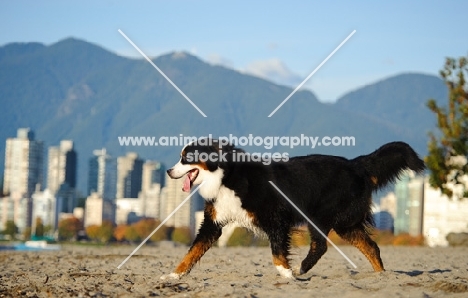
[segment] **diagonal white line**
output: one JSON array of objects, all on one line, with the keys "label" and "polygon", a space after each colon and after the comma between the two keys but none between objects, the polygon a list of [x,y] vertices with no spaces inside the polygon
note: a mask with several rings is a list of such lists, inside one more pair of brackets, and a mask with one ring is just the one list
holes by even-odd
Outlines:
[{"label": "diagonal white line", "polygon": [[320,234],[349,262],[354,268],[358,268],[357,267],[340,249],[329,239],[327,235],[326,235],[304,214],[287,196],[271,181],[268,182],[287,200],[304,218],[320,233]]},{"label": "diagonal white line", "polygon": [[139,47],[134,44],[119,28],[118,31],[135,49],[153,66],[170,84],[188,101],[203,117],[207,117],[203,112],[182,90],[180,90],[176,84],[172,82],[170,78],[166,76],[164,72],[152,62],[146,54],[141,51]]},{"label": "diagonal white line", "polygon": [[175,209],[167,216],[165,220],[161,222],[159,226],[155,228],[153,232],[147,236],[147,238],[143,240],[141,244],[137,247],[134,250],[117,268],[118,269],[119,269],[137,252],[154,234],[160,228],[186,203],[198,190],[204,183],[203,181],[199,186],[194,189]]},{"label": "diagonal white line", "polygon": [[299,84],[293,92],[288,96],[277,106],[275,110],[273,110],[268,117],[272,117],[277,111],[279,109],[299,90],[318,70],[341,48],[351,37],[357,31],[355,30],[354,30],[335,48],[333,52],[332,52],[314,69],[312,73],[307,76],[303,81],[303,82]]}]

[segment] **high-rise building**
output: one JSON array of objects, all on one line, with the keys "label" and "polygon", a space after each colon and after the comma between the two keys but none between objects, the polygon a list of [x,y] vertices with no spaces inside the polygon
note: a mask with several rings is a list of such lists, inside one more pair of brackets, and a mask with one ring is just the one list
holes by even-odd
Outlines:
[{"label": "high-rise building", "polygon": [[394,192],[389,192],[388,194],[380,199],[380,210],[385,211],[387,211],[394,219],[396,216],[396,197]]},{"label": "high-rise building", "polygon": [[54,195],[63,199],[63,204],[62,209],[58,212],[72,213],[76,204],[75,199],[76,176],[77,166],[77,155],[74,149],[73,141],[69,140],[62,140],[59,147],[49,147],[48,153],[47,189]]},{"label": "high-rise building", "polygon": [[[395,234],[404,233],[408,233],[414,236],[419,235],[423,235],[428,246],[448,246],[447,235],[450,233],[468,233],[468,200],[463,198],[463,193],[452,184],[448,184],[454,191],[454,196],[450,198],[443,194],[439,189],[435,189],[430,186],[429,177],[416,176],[411,172],[407,172],[395,185],[396,208],[395,225]],[[468,175],[463,178],[468,187]]]},{"label": "high-rise building", "polygon": [[160,184],[154,183],[151,188],[143,192],[143,191],[140,192],[138,198],[116,198],[116,224],[130,224],[139,220],[142,218],[147,218],[160,219]]},{"label": "high-rise building", "polygon": [[96,225],[100,226],[105,221],[109,221],[113,223],[115,222],[115,203],[109,200],[104,199],[97,193],[92,193],[86,200],[85,206],[84,221],[84,226],[86,227],[92,225]]},{"label": "high-rise building", "polygon": [[48,151],[48,156],[47,187],[51,193],[57,193],[63,184],[67,184],[71,188],[76,188],[77,155],[74,146],[73,141],[69,140],[62,140],[59,147],[50,147]]},{"label": "high-rise building", "polygon": [[[179,179],[172,179],[167,176],[166,179],[166,186],[161,190],[160,219],[163,220],[190,194],[182,191],[184,178],[185,176]],[[189,201],[184,204],[166,223],[167,226],[180,227],[191,227],[195,225],[195,213],[198,211],[203,209],[203,199],[198,194],[194,194]]]},{"label": "high-rise building", "polygon": [[144,211],[144,216],[150,218],[161,219],[161,185],[155,182],[150,188],[143,191],[139,193],[139,199],[141,200],[142,208]]},{"label": "high-rise building", "polygon": [[158,184],[162,187],[164,187],[165,177],[165,169],[162,163],[155,161],[147,161],[143,164],[142,183],[142,189],[140,189],[144,192],[149,189],[150,189],[153,184]]},{"label": "high-rise building", "polygon": [[373,211],[373,217],[375,225],[375,228],[379,230],[384,230],[393,232],[394,228],[394,220],[392,216],[388,211],[382,210],[378,207],[374,207],[372,211]]},{"label": "high-rise building", "polygon": [[[424,197],[423,234],[428,246],[448,246],[447,235],[450,233],[468,233],[468,199],[456,195],[455,193],[452,199],[441,193],[440,189],[435,189],[430,186],[428,177],[426,177],[425,182]],[[466,176],[466,181],[468,181],[468,176]]]},{"label": "high-rise building", "polygon": [[423,226],[424,194],[424,177],[420,176],[415,176],[413,171],[407,171],[395,185],[396,207],[396,214],[394,222],[394,233],[397,235],[401,233],[408,233],[413,236],[421,235]]},{"label": "high-rise building", "polygon": [[[182,191],[184,177],[177,179],[171,179],[168,177],[165,187],[161,191],[161,201],[160,208],[161,220],[164,220],[182,201],[186,198],[188,194]],[[168,226],[177,227],[190,226],[190,205],[188,201],[168,220],[166,224]]]},{"label": "high-rise building", "polygon": [[115,200],[116,196],[117,168],[117,164],[116,159],[107,154],[106,148],[101,150],[96,150],[93,152],[94,156],[90,159],[89,164],[88,189],[88,194],[90,195],[95,192],[101,197],[107,200]]},{"label": "high-rise building", "polygon": [[389,192],[384,197],[380,198],[380,203],[372,208],[375,225],[376,228],[380,230],[388,230],[394,232],[394,220],[396,216],[396,197],[394,192]]},{"label": "high-rise building", "polygon": [[164,183],[164,178],[166,174],[163,166],[160,162],[154,161],[146,161],[143,165],[142,183],[142,187],[141,192],[139,195],[142,201],[143,207],[145,211],[145,216],[160,219],[161,217],[161,202],[162,190]]},{"label": "high-rise building", "polygon": [[32,235],[36,234],[35,233],[36,222],[39,217],[44,226],[49,226],[54,232],[58,227],[58,217],[60,212],[62,208],[62,198],[57,198],[48,188],[43,191],[37,190],[32,196],[32,203],[33,207],[32,216]]},{"label": "high-rise building", "polygon": [[13,221],[17,228],[19,233],[22,233],[26,228],[31,226],[31,199],[23,196],[18,192],[14,192],[10,195],[5,197],[0,198],[0,230],[4,230],[8,221]]},{"label": "high-rise building", "polygon": [[16,193],[29,199],[35,190],[37,184],[42,185],[43,179],[43,142],[35,140],[33,131],[28,128],[22,128],[18,129],[16,138],[9,138],[6,140],[5,161],[3,193],[6,194]]},{"label": "high-rise building", "polygon": [[142,180],[143,160],[139,158],[138,153],[130,152],[125,155],[117,158],[117,171],[116,198],[137,198],[142,186]]}]

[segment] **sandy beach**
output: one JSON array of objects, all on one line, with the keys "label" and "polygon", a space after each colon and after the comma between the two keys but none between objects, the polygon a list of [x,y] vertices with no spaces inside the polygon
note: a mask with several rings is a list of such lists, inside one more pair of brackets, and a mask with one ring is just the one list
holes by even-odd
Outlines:
[{"label": "sandy beach", "polygon": [[[211,248],[188,276],[176,281],[161,281],[160,276],[171,272],[188,249],[184,246],[174,246],[171,242],[157,247],[143,247],[120,269],[116,268],[137,246],[102,247],[64,246],[62,250],[53,252],[24,252],[4,251],[0,252],[2,267],[0,274],[0,297],[149,297],[153,296],[192,297],[337,297],[440,297],[466,297],[468,293],[468,248],[384,247],[380,249],[386,270],[382,273],[374,273],[368,261],[352,246],[341,246],[342,251],[357,265],[356,270],[332,247],[311,271],[295,280],[281,278],[272,264],[269,247],[231,248]],[[298,267],[308,248],[293,248],[292,267]]]}]

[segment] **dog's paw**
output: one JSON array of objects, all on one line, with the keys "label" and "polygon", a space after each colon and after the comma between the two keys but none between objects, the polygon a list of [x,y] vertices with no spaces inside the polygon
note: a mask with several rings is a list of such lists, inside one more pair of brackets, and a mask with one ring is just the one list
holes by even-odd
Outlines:
[{"label": "dog's paw", "polygon": [[281,266],[276,266],[277,269],[281,276],[281,277],[289,279],[295,279],[295,277],[293,273],[293,270],[290,268],[287,269],[280,265]]},{"label": "dog's paw", "polygon": [[298,267],[294,267],[293,270],[293,275],[297,277],[298,276],[300,276],[304,274],[305,273],[307,272],[303,272],[302,268]]},{"label": "dog's paw", "polygon": [[173,273],[169,273],[171,274],[163,275],[159,278],[162,280],[179,280],[182,275],[181,274]]}]

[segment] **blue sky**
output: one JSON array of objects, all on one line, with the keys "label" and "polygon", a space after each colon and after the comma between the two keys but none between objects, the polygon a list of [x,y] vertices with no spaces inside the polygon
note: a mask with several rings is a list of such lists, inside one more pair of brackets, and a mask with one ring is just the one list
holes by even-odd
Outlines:
[{"label": "blue sky", "polygon": [[315,69],[352,31],[357,31],[342,48],[316,73],[304,87],[313,90],[321,101],[332,101],[349,91],[384,78],[404,72],[419,72],[437,75],[447,56],[456,57],[468,55],[468,35],[466,17],[468,1],[349,1],[345,3],[334,1],[323,3],[308,1],[269,2],[265,1],[234,1],[230,2],[210,1],[43,1],[2,1],[0,13],[0,46],[12,42],[29,42],[34,41],[50,44],[71,36],[91,42],[124,56],[140,57],[137,51],[117,32],[119,28],[149,56],[157,56],[174,50],[190,52],[204,60],[270,79],[278,83],[295,87]]}]

